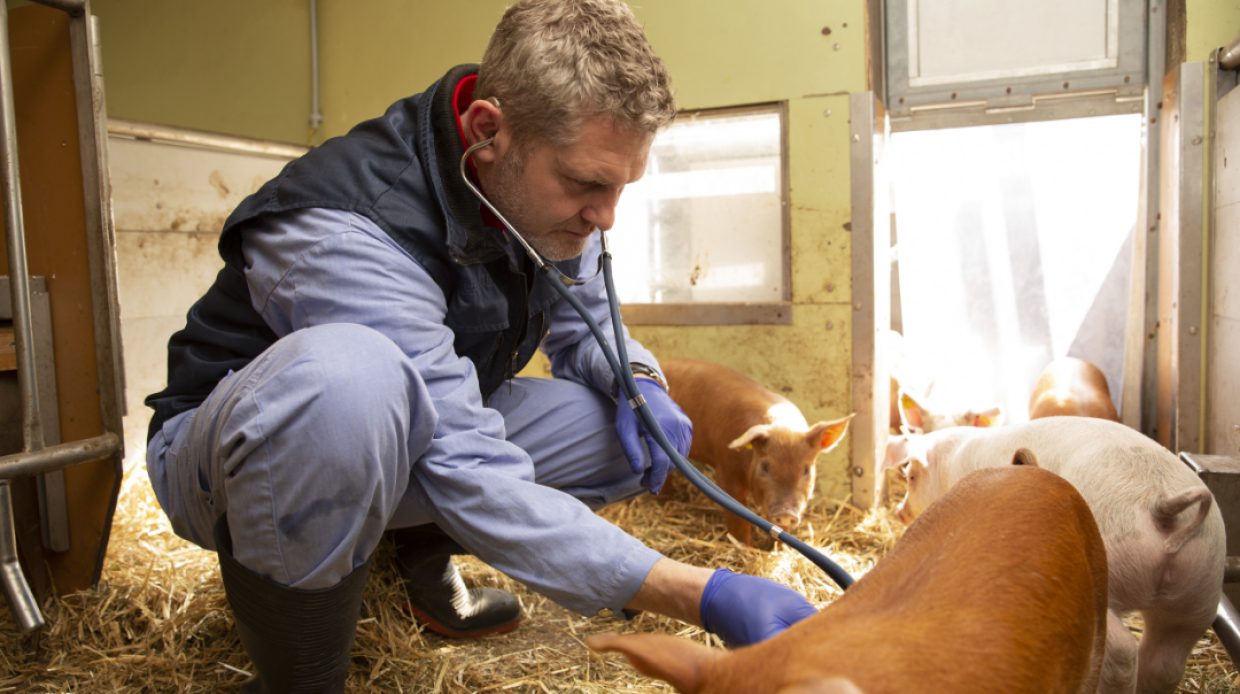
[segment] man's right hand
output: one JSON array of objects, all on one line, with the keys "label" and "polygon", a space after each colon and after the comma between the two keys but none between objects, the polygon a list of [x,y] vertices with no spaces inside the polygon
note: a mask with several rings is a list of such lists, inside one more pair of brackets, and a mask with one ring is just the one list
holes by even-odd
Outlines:
[{"label": "man's right hand", "polygon": [[761,577],[734,573],[726,569],[719,569],[712,574],[701,597],[700,608],[702,628],[721,637],[730,648],[756,643],[776,635],[795,623],[817,613],[816,609],[799,593],[781,584]]}]

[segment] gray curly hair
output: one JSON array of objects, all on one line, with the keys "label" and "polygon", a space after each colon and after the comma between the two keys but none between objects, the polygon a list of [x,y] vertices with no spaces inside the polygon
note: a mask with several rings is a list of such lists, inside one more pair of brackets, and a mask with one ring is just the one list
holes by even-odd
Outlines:
[{"label": "gray curly hair", "polygon": [[642,28],[629,7],[621,0],[521,0],[507,9],[492,36],[482,60],[474,99],[497,98],[517,143],[535,138],[559,146],[573,144],[585,119],[601,116],[610,117],[619,127],[652,134],[672,119],[675,109],[669,77],[663,63],[653,51]]}]

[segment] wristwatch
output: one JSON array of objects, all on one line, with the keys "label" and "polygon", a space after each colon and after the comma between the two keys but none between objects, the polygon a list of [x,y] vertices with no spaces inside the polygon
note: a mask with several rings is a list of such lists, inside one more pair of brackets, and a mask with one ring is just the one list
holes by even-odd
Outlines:
[{"label": "wristwatch", "polygon": [[658,371],[647,365],[634,362],[629,365],[630,369],[634,376],[643,376],[655,381],[666,391],[670,393],[670,388],[662,376]]},{"label": "wristwatch", "polygon": [[[661,375],[653,368],[641,363],[630,363],[630,370],[633,375],[648,378],[655,381],[666,391],[670,392],[668,385]],[[612,385],[611,397],[618,400],[621,387],[618,379]]]}]

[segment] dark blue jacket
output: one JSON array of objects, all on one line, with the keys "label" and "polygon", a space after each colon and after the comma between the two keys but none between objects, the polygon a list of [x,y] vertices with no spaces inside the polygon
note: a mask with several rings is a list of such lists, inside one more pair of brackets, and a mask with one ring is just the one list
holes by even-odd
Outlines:
[{"label": "dark blue jacket", "polygon": [[[529,362],[547,331],[547,310],[560,298],[505,232],[483,223],[478,202],[460,180],[459,163],[463,150],[456,122],[454,92],[459,80],[476,73],[476,65],[456,66],[424,92],[395,102],[381,117],[361,123],[344,136],[331,139],[296,160],[239,205],[224,223],[219,248],[225,264],[207,293],[189,309],[186,326],[169,339],[168,387],[145,400],[155,410],[148,434],[152,436],[169,417],[199,406],[228,372],[239,370],[276,341],[276,336],[253,307],[243,272],[242,241],[252,222],[263,215],[314,207],[348,210],[369,218],[415,258],[444,292],[448,308],[445,324],[454,331],[456,352],[474,362],[484,399]],[[578,260],[556,263],[565,273],[575,277]]]}]

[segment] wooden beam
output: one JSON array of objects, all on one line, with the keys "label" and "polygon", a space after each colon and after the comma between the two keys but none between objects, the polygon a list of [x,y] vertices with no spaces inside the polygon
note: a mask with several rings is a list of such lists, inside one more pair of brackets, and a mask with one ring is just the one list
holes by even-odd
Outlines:
[{"label": "wooden beam", "polygon": [[0,372],[11,371],[15,371],[17,367],[16,349],[15,340],[15,333],[12,325],[4,325],[0,327]]}]

